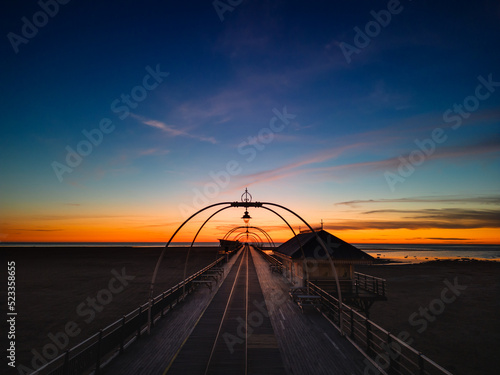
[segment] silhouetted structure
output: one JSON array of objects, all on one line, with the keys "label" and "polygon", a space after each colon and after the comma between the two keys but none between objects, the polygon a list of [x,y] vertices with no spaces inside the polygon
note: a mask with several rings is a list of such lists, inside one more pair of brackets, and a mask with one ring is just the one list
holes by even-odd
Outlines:
[{"label": "silhouetted structure", "polygon": [[227,240],[223,239],[219,239],[221,250],[223,250],[225,252],[229,252],[234,250],[238,248],[241,244],[239,241]]},{"label": "silhouetted structure", "polygon": [[[360,309],[367,315],[372,304],[378,300],[386,300],[385,291],[385,280],[355,272],[355,265],[362,265],[371,264],[375,261],[373,257],[352,245],[321,229],[316,232],[326,246],[334,263],[339,280],[343,301]],[[337,292],[332,266],[324,250],[318,242],[314,232],[302,232],[276,248],[273,254],[282,264],[282,273],[295,287],[307,287],[307,279],[335,296]]]}]

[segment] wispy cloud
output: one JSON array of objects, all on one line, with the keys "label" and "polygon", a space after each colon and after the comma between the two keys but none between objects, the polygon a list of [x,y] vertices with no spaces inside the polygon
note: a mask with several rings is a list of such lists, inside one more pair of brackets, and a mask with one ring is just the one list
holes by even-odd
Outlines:
[{"label": "wispy cloud", "polygon": [[[247,175],[242,177],[245,181],[246,186],[249,186],[255,183],[267,182],[285,178],[306,172],[312,170],[317,170],[321,168],[311,166],[338,158],[340,155],[349,150],[364,146],[364,143],[357,143],[333,149],[324,150],[318,153],[309,156],[304,159],[273,169]],[[313,169],[308,170],[309,165]]]},{"label": "wispy cloud", "polygon": [[500,209],[481,210],[451,209],[448,208],[444,209],[404,210],[378,210],[370,211],[363,213],[368,215],[375,214],[393,214],[397,216],[398,220],[348,220],[336,223],[330,223],[325,225],[326,229],[337,230],[363,230],[408,229],[412,230],[421,229],[466,229],[489,228],[500,228]]},{"label": "wispy cloud", "polygon": [[[324,179],[331,179],[335,174],[342,173],[347,173],[351,175],[363,175],[369,172],[390,171],[395,169],[399,166],[401,162],[398,157],[394,157],[372,161],[365,161],[354,163],[347,163],[343,164],[337,161],[337,165],[325,166],[318,166],[323,162],[332,162],[337,159],[346,151],[359,149],[364,151],[375,144],[365,142],[363,143],[355,143],[332,149],[324,150],[314,155],[309,156],[303,160],[294,162],[280,167],[247,175],[241,176],[242,181],[242,185],[249,186],[255,183],[260,183],[273,181],[305,174],[314,174]],[[472,144],[456,146],[443,147],[427,157],[426,162],[442,159],[471,158],[480,155],[496,153],[500,151],[500,138],[491,138]]]},{"label": "wispy cloud", "polygon": [[456,238],[450,237],[452,238],[446,237],[427,237],[424,239],[434,240],[451,241],[468,241],[472,239],[470,238]]},{"label": "wispy cloud", "polygon": [[167,149],[153,148],[148,148],[150,149],[146,149],[139,151],[139,155],[142,156],[148,156],[150,155],[159,156],[168,154],[171,151]]},{"label": "wispy cloud", "polygon": [[160,130],[172,137],[177,137],[179,136],[196,139],[200,141],[207,142],[214,144],[218,143],[214,137],[207,137],[196,134],[189,132],[185,129],[180,129],[173,126],[157,120],[149,119],[133,114],[131,115],[138,120],[143,124]]},{"label": "wispy cloud", "polygon": [[13,229],[16,230],[20,231],[35,232],[49,232],[64,231],[61,229]]},{"label": "wispy cloud", "polygon": [[372,214],[389,213],[398,215],[398,217],[419,219],[427,219],[445,221],[482,221],[486,219],[490,223],[495,223],[495,227],[500,225],[500,209],[492,209],[476,210],[457,208],[445,208],[441,209],[433,209],[411,210],[400,210],[396,209],[378,210],[367,211],[363,213],[368,215]]},{"label": "wispy cloud", "polygon": [[347,201],[336,203],[336,205],[345,205],[350,207],[354,207],[358,205],[370,204],[408,203],[435,203],[458,204],[489,204],[500,205],[500,196],[477,196],[473,197],[453,196],[430,196],[428,197],[413,197],[390,199],[380,199],[358,200]]}]

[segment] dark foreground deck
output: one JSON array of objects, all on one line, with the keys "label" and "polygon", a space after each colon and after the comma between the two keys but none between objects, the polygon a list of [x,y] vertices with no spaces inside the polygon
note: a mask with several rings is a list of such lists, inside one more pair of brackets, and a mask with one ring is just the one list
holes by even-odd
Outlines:
[{"label": "dark foreground deck", "polygon": [[315,310],[302,315],[300,308],[288,297],[289,286],[280,275],[271,273],[267,262],[252,248],[242,251],[226,265],[225,280],[212,291],[205,287],[201,287],[157,325],[150,336],[144,336],[121,356],[107,366],[102,373],[109,374],[250,374],[362,374],[365,366],[364,357],[345,338],[341,337],[328,320]]}]

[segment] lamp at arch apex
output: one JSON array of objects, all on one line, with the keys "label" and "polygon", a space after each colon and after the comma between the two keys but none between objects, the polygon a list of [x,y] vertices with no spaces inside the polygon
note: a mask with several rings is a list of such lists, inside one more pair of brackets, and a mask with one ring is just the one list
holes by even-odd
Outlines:
[{"label": "lamp at arch apex", "polygon": [[248,224],[251,218],[251,217],[248,212],[249,211],[245,211],[244,216],[243,214],[242,218],[245,224]]}]

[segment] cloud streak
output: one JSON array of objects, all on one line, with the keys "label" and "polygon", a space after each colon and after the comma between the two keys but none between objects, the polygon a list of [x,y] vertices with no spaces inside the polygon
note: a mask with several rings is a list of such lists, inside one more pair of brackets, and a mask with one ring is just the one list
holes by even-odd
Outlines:
[{"label": "cloud streak", "polygon": [[[259,183],[276,180],[308,173],[317,175],[325,179],[332,178],[335,173],[348,173],[352,175],[359,175],[377,171],[389,171],[396,170],[401,162],[398,157],[394,157],[380,160],[341,164],[323,167],[317,167],[313,165],[335,159],[348,149],[365,148],[370,147],[370,143],[356,143],[350,145],[341,147],[334,150],[326,150],[303,161],[295,162],[289,164],[275,169],[259,172],[254,174],[245,176],[250,181],[248,184],[259,182]],[[451,159],[468,158],[472,158],[482,155],[492,155],[500,151],[500,137],[494,137],[472,144],[463,145],[457,146],[443,147],[427,157],[426,163],[432,160]]]},{"label": "cloud streak", "polygon": [[380,214],[397,214],[398,219],[394,220],[350,220],[342,222],[325,225],[325,228],[333,230],[369,230],[408,229],[412,230],[423,229],[467,229],[490,228],[500,228],[500,209],[480,210],[452,209],[445,209],[404,210],[377,210],[364,212],[365,215]]},{"label": "cloud streak", "polygon": [[136,115],[131,115],[145,125],[162,131],[171,137],[180,137],[178,136],[185,137],[195,139],[200,141],[207,142],[214,144],[218,143],[214,137],[207,137],[191,133],[186,130],[176,128],[163,122],[151,119],[147,119],[143,117]]},{"label": "cloud streak", "polygon": [[430,196],[428,197],[414,197],[390,199],[380,199],[358,200],[345,201],[334,204],[336,205],[345,205],[350,207],[354,207],[361,204],[375,204],[382,203],[380,204],[397,203],[437,203],[460,204],[487,204],[500,205],[500,196],[467,197],[453,196]]}]

